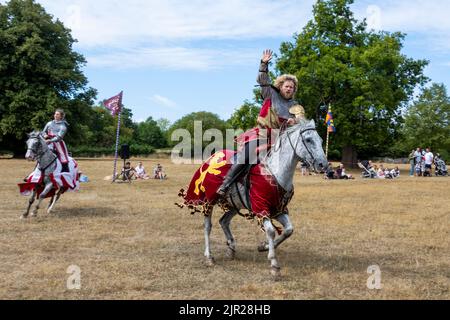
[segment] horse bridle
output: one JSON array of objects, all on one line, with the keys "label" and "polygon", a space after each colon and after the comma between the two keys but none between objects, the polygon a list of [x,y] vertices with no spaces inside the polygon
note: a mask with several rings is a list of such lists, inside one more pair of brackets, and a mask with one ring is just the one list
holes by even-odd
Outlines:
[{"label": "horse bridle", "polygon": [[[36,158],[40,158],[41,156],[45,154],[45,151],[43,151],[39,153],[36,151],[30,148],[27,149],[30,150],[34,153],[36,154]],[[40,168],[41,171],[45,171],[46,170],[56,161],[57,157],[55,157],[53,161],[51,161],[49,165],[47,165],[44,169]],[[40,145],[42,143],[41,141],[38,135],[38,137],[34,137],[31,139],[36,139]]]},{"label": "horse bridle", "polygon": [[[302,142],[306,149],[309,154],[313,160],[313,167],[316,162],[316,160],[311,151],[306,143],[305,138],[303,135],[305,133],[309,131],[316,131],[316,129],[314,128],[309,128],[304,130],[303,129],[300,133],[300,136],[302,140]],[[306,159],[301,159],[301,158],[296,152],[300,139],[298,139],[296,145],[295,144],[295,148],[290,135],[288,131],[287,133],[287,136],[290,144],[294,151],[295,155],[300,161],[304,160]]]},{"label": "horse bridle", "polygon": [[[46,152],[42,151],[41,153],[38,153],[36,149],[36,151],[34,149],[30,148],[28,148],[28,151],[31,151],[36,154],[36,158],[41,156]],[[32,139],[36,139],[39,144],[42,142],[40,140],[39,137],[31,137]],[[37,149],[39,148],[35,148]]]}]

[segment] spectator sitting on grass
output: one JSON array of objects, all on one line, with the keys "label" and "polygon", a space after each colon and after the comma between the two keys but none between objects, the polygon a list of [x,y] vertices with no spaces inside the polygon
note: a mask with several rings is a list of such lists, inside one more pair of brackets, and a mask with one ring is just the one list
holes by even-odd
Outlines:
[{"label": "spectator sitting on grass", "polygon": [[336,179],[335,174],[335,170],[333,168],[331,163],[330,162],[325,172],[324,180],[325,179]]},{"label": "spectator sitting on grass", "polygon": [[398,178],[400,175],[400,171],[398,167],[399,166],[395,167],[392,171],[391,169],[390,174],[391,174],[393,178]]},{"label": "spectator sitting on grass", "polygon": [[350,174],[346,174],[345,168],[344,164],[341,163],[338,168],[337,167],[336,174],[338,179],[346,179],[346,180],[350,179],[351,180],[355,178]]},{"label": "spectator sitting on grass", "polygon": [[128,179],[129,180],[136,179],[135,173],[136,173],[135,169],[131,167],[131,163],[127,161],[124,168],[123,166],[122,173],[124,180]]},{"label": "spectator sitting on grass", "polygon": [[163,170],[163,168],[161,164],[158,164],[154,169],[154,178],[157,179],[163,180],[167,177]]},{"label": "spectator sitting on grass", "polygon": [[144,167],[143,166],[142,162],[139,162],[137,167],[135,169],[137,179],[148,180],[150,179],[150,177],[146,172]]}]

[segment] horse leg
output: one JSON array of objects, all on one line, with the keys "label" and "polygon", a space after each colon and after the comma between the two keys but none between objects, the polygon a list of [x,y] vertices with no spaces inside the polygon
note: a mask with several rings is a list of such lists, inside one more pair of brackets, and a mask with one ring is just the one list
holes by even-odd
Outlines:
[{"label": "horse leg", "polygon": [[55,197],[56,196],[52,196],[49,203],[47,213],[49,213],[50,208],[52,205],[54,201]]},{"label": "horse leg", "polygon": [[266,218],[263,223],[265,230],[268,242],[269,250],[268,258],[271,262],[271,275],[273,276],[274,280],[278,280],[281,276],[280,268],[276,257],[275,242],[276,231],[271,221],[271,220]]},{"label": "horse leg", "polygon": [[204,222],[205,242],[205,254],[206,262],[207,266],[214,266],[215,263],[211,253],[210,246],[210,236],[212,229],[212,210],[210,210],[205,216]]},{"label": "horse leg", "polygon": [[[289,215],[285,213],[277,217],[276,220],[282,224],[283,228],[283,233],[274,241],[275,248],[277,248],[285,241],[293,235],[294,229],[289,217]],[[260,252],[265,252],[269,250],[269,247],[267,242],[263,242],[258,248],[259,253]]]},{"label": "horse leg", "polygon": [[46,195],[50,192],[53,187],[53,185],[50,181],[50,183],[47,183],[43,191],[39,197],[38,203],[33,211],[31,215],[32,217],[36,217],[39,209],[42,202],[46,197]]},{"label": "horse leg", "polygon": [[288,214],[285,213],[276,218],[276,220],[282,224],[283,228],[283,232],[280,237],[278,237],[275,241],[275,248],[277,248],[285,241],[293,235],[294,229]]},{"label": "horse leg", "polygon": [[224,214],[224,215],[220,220],[220,224],[223,230],[227,240],[228,251],[227,252],[227,257],[232,260],[235,258],[236,246],[236,242],[233,236],[230,228],[230,224],[233,218],[237,215],[237,211],[229,211]]},{"label": "horse leg", "polygon": [[47,212],[49,214],[51,214],[52,210],[53,210],[54,206],[60,198],[62,194],[62,189],[60,189],[57,194],[55,198],[55,196],[53,197],[52,198],[49,205]]},{"label": "horse leg", "polygon": [[22,213],[21,219],[26,219],[28,217],[30,210],[31,207],[35,200],[37,189],[38,188],[34,188],[31,197],[29,198],[29,202],[28,207],[25,213],[23,215]]}]

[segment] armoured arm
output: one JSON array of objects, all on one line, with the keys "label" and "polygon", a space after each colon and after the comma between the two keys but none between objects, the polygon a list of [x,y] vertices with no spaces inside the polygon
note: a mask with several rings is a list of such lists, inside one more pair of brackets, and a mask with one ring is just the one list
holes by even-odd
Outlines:
[{"label": "armoured arm", "polygon": [[258,76],[257,81],[258,83],[261,87],[262,91],[262,95],[264,100],[269,99],[272,97],[272,93],[271,82],[268,72],[269,72],[268,63],[261,62]]},{"label": "armoured arm", "polygon": [[48,134],[48,132],[51,122],[48,122],[45,126],[43,130],[44,136],[47,136]]},{"label": "armoured arm", "polygon": [[257,82],[262,88],[262,95],[264,100],[268,99],[272,97],[272,93],[271,82],[269,75],[269,63],[273,56],[273,52],[270,50],[265,50],[262,57],[261,62],[259,69],[259,73],[257,78]]},{"label": "armoured arm", "polygon": [[61,124],[60,128],[58,132],[55,137],[50,140],[52,142],[58,142],[63,140],[65,135],[67,132],[67,126],[65,124]]}]

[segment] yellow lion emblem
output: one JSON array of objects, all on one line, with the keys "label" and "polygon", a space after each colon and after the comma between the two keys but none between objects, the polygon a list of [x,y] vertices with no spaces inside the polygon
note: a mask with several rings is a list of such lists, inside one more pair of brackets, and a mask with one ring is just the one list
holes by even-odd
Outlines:
[{"label": "yellow lion emblem", "polygon": [[219,160],[225,158],[226,155],[222,152],[219,152],[210,158],[210,160],[208,168],[204,172],[201,167],[200,170],[200,174],[201,172],[199,179],[196,180],[194,193],[198,196],[200,195],[200,191],[205,193],[206,189],[203,185],[205,179],[208,174],[219,175],[222,173],[217,169],[224,167],[227,163],[227,161],[223,160],[220,163]]}]

